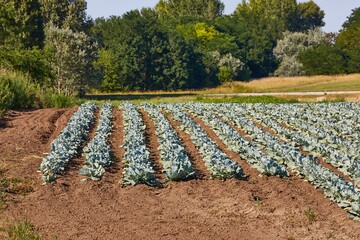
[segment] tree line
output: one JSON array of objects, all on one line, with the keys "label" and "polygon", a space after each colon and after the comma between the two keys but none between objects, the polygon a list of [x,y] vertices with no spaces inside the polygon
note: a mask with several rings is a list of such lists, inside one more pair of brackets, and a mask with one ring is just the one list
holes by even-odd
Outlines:
[{"label": "tree line", "polygon": [[347,73],[359,72],[360,44],[360,8],[354,9],[339,34],[321,32],[320,27],[324,26],[324,13],[317,4],[312,1],[299,3],[295,0],[242,0],[232,14],[224,15],[224,4],[219,0],[160,0],[154,8],[146,8],[130,11],[120,16],[92,19],[86,13],[87,5],[86,0],[2,0],[0,7],[0,66],[4,69],[8,69],[26,73],[37,84],[50,87],[56,92],[68,95],[84,95],[88,90],[95,89],[103,91],[133,91],[195,89],[216,86],[224,82],[236,80],[245,81],[251,79],[272,76],[286,76]]}]

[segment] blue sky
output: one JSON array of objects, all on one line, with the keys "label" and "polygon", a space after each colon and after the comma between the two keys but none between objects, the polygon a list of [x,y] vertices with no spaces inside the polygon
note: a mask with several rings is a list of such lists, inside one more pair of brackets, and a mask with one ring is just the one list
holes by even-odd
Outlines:
[{"label": "blue sky", "polygon": [[[88,13],[91,17],[95,18],[100,17],[107,17],[113,15],[121,15],[126,12],[135,9],[140,9],[143,7],[154,7],[159,0],[87,0],[88,4]],[[360,0],[314,0],[325,12],[325,22],[326,24],[323,30],[327,32],[336,32],[340,30],[342,25],[347,18],[351,14],[351,10],[357,7],[360,7]],[[232,13],[235,9],[237,5],[242,0],[221,0],[225,5],[225,13],[228,14]],[[302,2],[306,2],[303,0],[299,1]]]}]

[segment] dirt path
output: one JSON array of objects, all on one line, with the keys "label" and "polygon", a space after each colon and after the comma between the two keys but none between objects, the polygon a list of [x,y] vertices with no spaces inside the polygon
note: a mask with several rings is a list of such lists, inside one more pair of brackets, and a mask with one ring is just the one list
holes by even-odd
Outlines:
[{"label": "dirt path", "polygon": [[[22,220],[27,219],[35,225],[40,234],[46,238],[57,236],[62,240],[71,239],[245,239],[360,239],[360,223],[350,219],[343,210],[323,197],[323,193],[297,177],[282,179],[275,177],[266,177],[254,176],[247,181],[241,180],[216,181],[208,180],[194,180],[183,182],[172,182],[164,189],[153,188],[144,185],[122,188],[117,181],[109,181],[108,176],[97,182],[80,182],[76,179],[70,180],[65,184],[58,182],[44,186],[37,170],[44,152],[48,151],[51,138],[62,129],[75,109],[47,109],[27,112],[11,112],[7,118],[5,128],[0,128],[0,156],[10,167],[6,177],[28,177],[33,179],[34,191],[26,195],[13,195],[14,201],[7,202],[6,209],[1,212],[0,227],[4,227],[16,219]],[[314,213],[316,221],[312,221],[304,214],[310,210]],[[115,170],[114,176],[122,176],[119,171]],[[0,230],[0,238],[6,236]],[[113,141],[114,145],[119,144]]]}]

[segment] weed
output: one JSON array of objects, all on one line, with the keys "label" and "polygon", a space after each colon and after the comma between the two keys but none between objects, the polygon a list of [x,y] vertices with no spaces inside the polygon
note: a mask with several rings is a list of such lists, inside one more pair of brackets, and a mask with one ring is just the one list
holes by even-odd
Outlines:
[{"label": "weed", "polygon": [[307,217],[310,222],[315,222],[316,220],[316,216],[313,210],[309,207],[306,211],[305,209],[305,213],[304,211],[306,217]]},{"label": "weed", "polygon": [[254,195],[253,197],[252,195],[252,201],[253,201],[255,205],[259,206],[263,204],[262,198],[258,196]]},{"label": "weed", "polygon": [[20,240],[24,239],[29,240],[39,240],[41,239],[39,234],[37,232],[33,224],[32,224],[27,220],[26,220],[22,222],[16,221],[18,222],[16,222],[6,229],[5,230],[8,235],[8,239],[11,240]]},{"label": "weed", "polygon": [[17,178],[4,178],[0,180],[0,192],[16,194],[25,194],[34,191],[33,186],[32,188],[33,180],[29,179]]},{"label": "weed", "polygon": [[334,233],[332,232],[326,232],[325,235],[327,239],[335,238],[334,237]]},{"label": "weed", "polygon": [[5,163],[4,162],[0,162],[0,178],[4,177],[6,172],[7,172],[7,168]]}]

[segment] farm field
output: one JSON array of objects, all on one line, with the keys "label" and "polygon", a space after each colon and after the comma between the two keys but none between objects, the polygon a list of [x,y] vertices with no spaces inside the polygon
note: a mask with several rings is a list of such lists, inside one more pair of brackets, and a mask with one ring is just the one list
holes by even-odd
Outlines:
[{"label": "farm field", "polygon": [[190,237],[200,239],[259,239],[359,239],[360,193],[359,141],[360,137],[360,103],[296,104],[213,104],[196,103],[152,105],[148,103],[134,104],[125,102],[118,106],[107,104],[99,107],[89,102],[73,109],[49,109],[24,112],[10,111],[0,126],[1,145],[0,176],[2,182],[13,182],[13,190],[20,189],[21,195],[11,190],[6,194],[0,223],[3,228],[15,219],[28,219],[46,239],[57,235],[61,239],[112,239],[119,237],[130,239],[186,239]]}]

